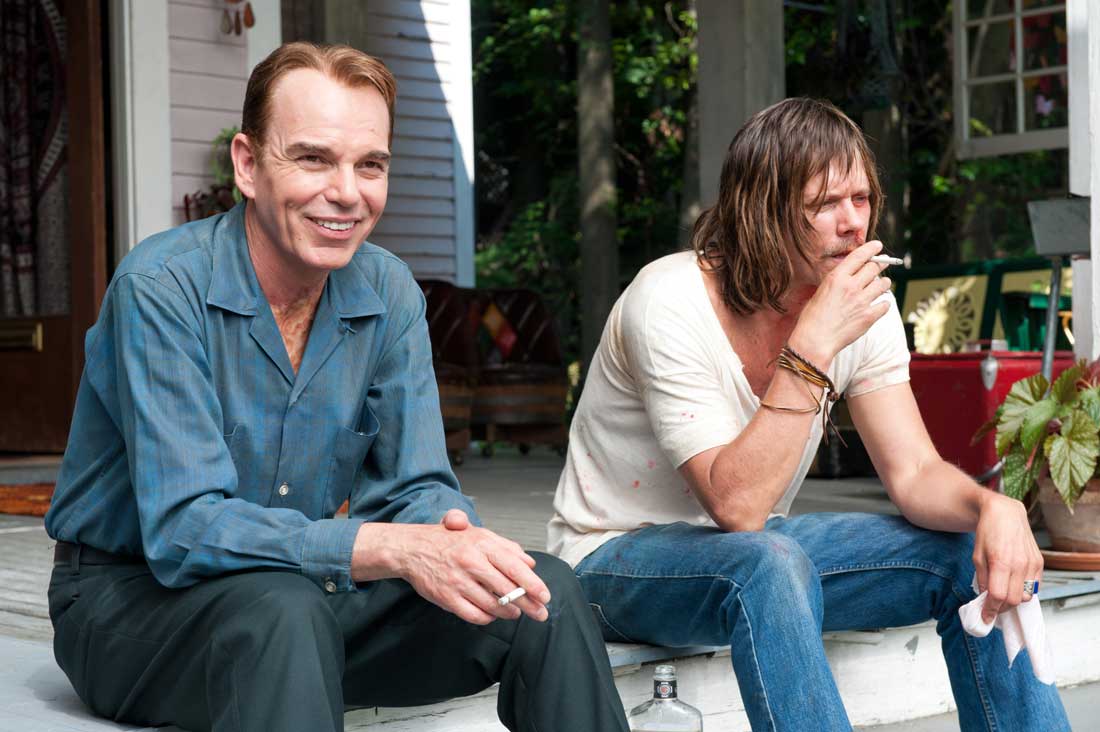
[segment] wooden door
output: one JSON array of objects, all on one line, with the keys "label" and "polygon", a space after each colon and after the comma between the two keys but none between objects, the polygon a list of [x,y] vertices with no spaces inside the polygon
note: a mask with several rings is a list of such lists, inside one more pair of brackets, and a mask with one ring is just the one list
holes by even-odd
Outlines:
[{"label": "wooden door", "polygon": [[69,263],[67,309],[58,314],[0,319],[0,452],[60,452],[64,450],[84,357],[83,335],[94,322],[105,289],[107,272],[107,216],[105,191],[106,159],[103,77],[106,54],[102,38],[103,4],[93,0],[55,0],[42,4],[50,12],[60,11],[64,20],[65,56],[63,85],[68,121],[68,142],[64,152],[68,177],[67,228]]}]

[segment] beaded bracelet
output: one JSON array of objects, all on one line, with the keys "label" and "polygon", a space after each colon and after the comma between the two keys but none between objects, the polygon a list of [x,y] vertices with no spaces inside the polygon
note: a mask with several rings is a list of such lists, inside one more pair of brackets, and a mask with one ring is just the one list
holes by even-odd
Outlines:
[{"label": "beaded bracelet", "polygon": [[[845,448],[847,445],[831,417],[830,410],[832,403],[838,399],[839,395],[832,380],[822,371],[787,345],[784,345],[776,359],[777,365],[796,374],[806,383],[808,394],[816,401],[816,406],[804,408],[786,407],[761,402],[761,406],[772,410],[794,413],[823,413],[822,420],[823,441],[828,445],[830,427]],[[810,388],[811,384],[822,388],[821,397],[815,396]]]}]

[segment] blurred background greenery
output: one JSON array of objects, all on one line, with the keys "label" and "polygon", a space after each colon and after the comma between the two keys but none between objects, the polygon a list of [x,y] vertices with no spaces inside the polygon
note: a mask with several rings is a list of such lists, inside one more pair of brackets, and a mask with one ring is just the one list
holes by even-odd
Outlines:
[{"label": "blurred background greenery", "polygon": [[[951,6],[941,0],[830,0],[785,3],[786,94],[827,98],[859,122],[873,139],[893,216],[878,232],[894,253],[911,255],[914,265],[954,263],[1033,254],[1025,201],[1067,193],[1068,160],[1065,149],[959,161],[953,148]],[[578,357],[580,336],[577,117],[577,0],[473,0],[477,177],[477,284],[481,287],[528,287],[541,293],[558,316],[562,345],[570,363]],[[694,136],[697,23],[691,0],[617,0],[609,5],[614,84],[614,123],[620,287],[626,285],[643,264],[682,247],[699,202],[698,184],[689,173]]]}]

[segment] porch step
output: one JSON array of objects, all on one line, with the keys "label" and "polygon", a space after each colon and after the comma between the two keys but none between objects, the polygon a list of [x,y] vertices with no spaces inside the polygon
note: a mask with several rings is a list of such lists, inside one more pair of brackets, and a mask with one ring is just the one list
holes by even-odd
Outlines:
[{"label": "porch step", "polygon": [[[938,640],[932,622],[916,626],[875,632],[828,633],[825,637],[826,650],[852,722],[858,726],[884,724],[951,712],[953,703]],[[49,643],[0,636],[0,730],[31,732],[152,732],[152,728],[118,725],[95,718],[86,711],[55,664]],[[703,710],[708,732],[749,730],[726,648],[703,647],[672,649],[638,645],[607,644],[622,704],[628,709],[651,696],[652,666],[671,659],[677,666],[683,699]],[[1100,681],[1100,577],[1087,578],[1049,571],[1044,576],[1043,609],[1060,687]],[[431,706],[399,709],[359,709],[346,715],[347,732],[370,730],[433,732],[499,732],[504,729],[496,717],[496,687],[479,694]],[[163,732],[180,732],[170,726]]]}]

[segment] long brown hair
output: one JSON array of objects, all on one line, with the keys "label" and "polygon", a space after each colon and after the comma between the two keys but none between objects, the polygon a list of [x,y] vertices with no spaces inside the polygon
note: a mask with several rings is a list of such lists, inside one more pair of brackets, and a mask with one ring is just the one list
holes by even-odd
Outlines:
[{"label": "long brown hair", "polygon": [[359,50],[345,45],[326,45],[299,41],[285,44],[276,49],[255,67],[248,80],[242,114],[241,130],[253,143],[253,154],[260,157],[271,114],[271,98],[278,80],[292,70],[303,68],[317,70],[349,88],[372,86],[380,92],[387,106],[389,117],[389,141],[392,145],[394,118],[394,110],[397,87],[395,77],[382,61]]},{"label": "long brown hair", "polygon": [[869,185],[870,216],[867,235],[871,239],[880,215],[883,197],[871,152],[859,127],[830,102],[805,98],[789,98],[754,114],[733,138],[722,166],[718,202],[699,216],[693,228],[692,245],[698,256],[720,276],[723,302],[737,314],[747,315],[767,307],[782,312],[781,300],[790,285],[793,272],[791,251],[810,263],[813,231],[803,197],[807,184],[820,174],[824,183],[810,209],[820,208],[827,190],[830,166],[835,163],[842,171],[850,172],[855,165],[863,165]]}]

